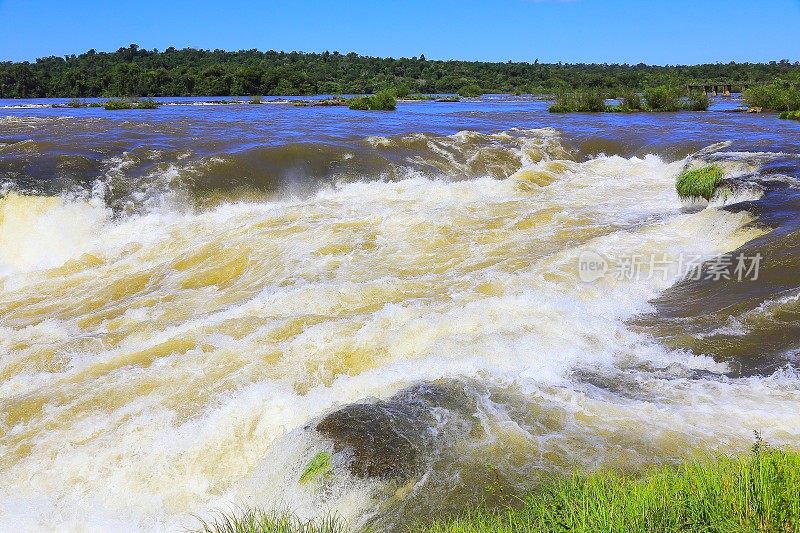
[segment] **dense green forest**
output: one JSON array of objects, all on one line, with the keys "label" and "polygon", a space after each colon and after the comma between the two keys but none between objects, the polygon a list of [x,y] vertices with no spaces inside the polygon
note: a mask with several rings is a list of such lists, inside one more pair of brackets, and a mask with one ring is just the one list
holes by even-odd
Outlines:
[{"label": "dense green forest", "polygon": [[466,87],[488,93],[550,93],[579,88],[590,88],[613,91],[621,88],[640,89],[662,85],[678,87],[690,82],[727,81],[754,83],[779,79],[795,83],[800,82],[800,63],[783,60],[766,64],[736,63],[687,66],[661,66],[606,64],[553,64],[514,62],[479,62],[427,60],[424,56],[398,59],[369,57],[335,52],[311,53],[248,50],[235,52],[169,48],[162,52],[131,46],[109,53],[91,51],[78,55],[40,58],[34,62],[0,62],[0,98],[79,97],[276,95],[347,94],[371,93],[388,88],[414,93],[454,93]]}]

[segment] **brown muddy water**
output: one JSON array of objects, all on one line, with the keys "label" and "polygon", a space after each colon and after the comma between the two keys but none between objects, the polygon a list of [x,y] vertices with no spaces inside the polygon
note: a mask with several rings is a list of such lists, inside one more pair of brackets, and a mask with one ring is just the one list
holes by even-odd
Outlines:
[{"label": "brown muddy water", "polygon": [[[354,525],[392,531],[411,520],[452,512],[477,501],[508,503],[548,473],[607,467],[629,470],[713,453],[745,451],[757,430],[769,443],[800,447],[800,273],[799,122],[726,112],[738,102],[719,99],[708,113],[550,115],[541,100],[492,96],[457,103],[402,103],[394,114],[280,104],[207,106],[190,99],[155,110],[58,109],[35,107],[43,102],[0,101],[0,530],[185,531],[216,512],[251,506],[288,509],[305,518],[335,512]],[[709,162],[723,166],[731,187],[708,205],[681,203],[673,185],[682,168]],[[298,481],[312,458],[324,450],[332,454],[332,473],[305,484]],[[720,258],[759,258],[757,270],[737,277],[733,259],[726,276],[719,275]],[[586,256],[603,260],[607,271],[588,280],[581,266]]]}]

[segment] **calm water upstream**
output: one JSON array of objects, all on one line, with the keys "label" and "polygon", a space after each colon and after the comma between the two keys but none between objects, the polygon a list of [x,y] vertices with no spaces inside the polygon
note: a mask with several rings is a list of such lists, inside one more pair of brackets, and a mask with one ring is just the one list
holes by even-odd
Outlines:
[{"label": "calm water upstream", "polygon": [[[157,110],[56,109],[37,106],[43,101],[0,101],[0,530],[183,531],[217,511],[246,507],[287,508],[305,518],[335,512],[356,525],[390,531],[406,521],[453,511],[480,498],[499,503],[511,501],[548,473],[605,467],[635,470],[654,463],[748,449],[757,430],[772,444],[800,446],[800,188],[800,122],[728,111],[739,102],[720,99],[705,113],[552,115],[543,100],[489,96],[459,103],[400,103],[397,112],[360,112],[338,107],[296,107],[289,105],[166,105]],[[709,206],[681,204],[674,181],[686,165],[719,164],[736,186]],[[332,452],[332,473],[300,484],[306,465],[322,451]],[[580,268],[586,255],[606,261],[607,270],[588,280]],[[734,268],[741,256],[759,268],[740,280]],[[727,277],[719,274],[720,258],[732,258]],[[684,276],[688,260],[704,268]],[[165,99],[197,104],[205,99]]]}]

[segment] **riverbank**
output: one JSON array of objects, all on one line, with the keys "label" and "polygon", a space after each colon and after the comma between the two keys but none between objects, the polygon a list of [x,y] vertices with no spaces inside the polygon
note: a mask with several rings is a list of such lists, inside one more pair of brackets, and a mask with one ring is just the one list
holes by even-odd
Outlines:
[{"label": "riverbank", "polygon": [[[692,531],[721,532],[742,531],[787,532],[800,530],[800,453],[770,448],[757,440],[750,455],[715,459],[654,468],[639,476],[610,471],[550,479],[529,493],[519,506],[500,510],[490,510],[477,506],[466,510],[459,516],[428,524],[409,525],[408,530],[423,533],[483,533],[564,531],[577,532],[618,531],[640,532],[661,531]],[[350,530],[334,517],[315,523],[257,511],[249,511],[239,515],[224,516],[200,526],[203,533],[263,533],[277,531],[303,531],[307,533],[338,533]]]}]

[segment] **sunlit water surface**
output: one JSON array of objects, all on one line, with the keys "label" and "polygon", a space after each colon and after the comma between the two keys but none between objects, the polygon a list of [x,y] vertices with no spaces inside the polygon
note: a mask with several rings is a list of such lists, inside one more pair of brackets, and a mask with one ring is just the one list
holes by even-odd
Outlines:
[{"label": "sunlit water surface", "polygon": [[[219,511],[251,506],[289,509],[305,518],[335,512],[354,525],[390,529],[408,521],[460,510],[467,502],[507,503],[549,473],[605,467],[635,470],[650,464],[748,448],[756,430],[775,445],[800,446],[800,383],[794,367],[800,342],[800,294],[797,179],[800,123],[730,111],[739,102],[720,99],[707,113],[551,115],[539,99],[490,96],[458,103],[404,102],[392,113],[280,104],[164,106],[157,110],[58,109],[35,107],[42,101],[0,101],[0,530],[183,531]],[[749,186],[707,207],[682,204],[674,192],[674,180],[687,163],[712,161]],[[734,250],[765,254],[759,280],[680,281],[679,259],[690,254],[706,260]],[[577,257],[588,250],[609,257],[666,257],[673,265],[664,271],[580,281]],[[304,468],[319,451],[333,451],[333,475],[300,485]],[[321,419],[340,412],[353,422],[347,431]]]}]

